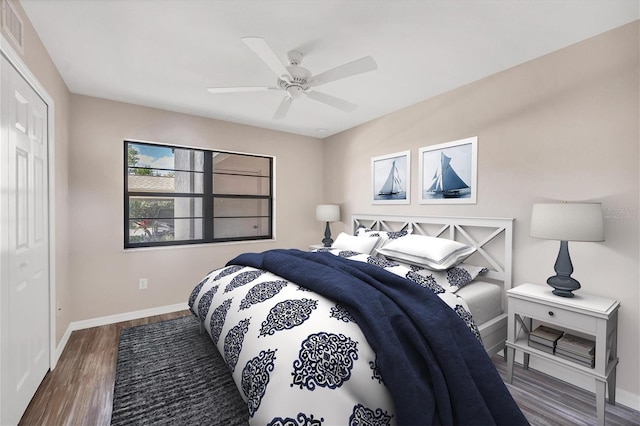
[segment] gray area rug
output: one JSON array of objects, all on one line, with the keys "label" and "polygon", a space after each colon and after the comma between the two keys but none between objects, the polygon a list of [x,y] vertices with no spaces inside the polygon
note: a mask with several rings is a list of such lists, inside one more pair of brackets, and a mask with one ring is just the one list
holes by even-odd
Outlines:
[{"label": "gray area rug", "polygon": [[235,425],[248,425],[248,410],[237,389],[228,369],[207,333],[200,334],[198,320],[191,316],[151,324],[123,329],[120,338],[113,402],[111,425],[185,425],[189,424],[230,426]]}]

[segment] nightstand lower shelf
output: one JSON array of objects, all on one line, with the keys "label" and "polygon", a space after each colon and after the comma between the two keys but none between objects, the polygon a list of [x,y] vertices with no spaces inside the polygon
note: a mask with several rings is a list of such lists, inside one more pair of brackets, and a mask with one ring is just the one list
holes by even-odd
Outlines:
[{"label": "nightstand lower shelf", "polygon": [[[605,381],[609,379],[613,370],[617,367],[618,359],[610,360],[603,375],[598,373],[594,368],[590,368],[543,351],[532,347],[528,345],[526,339],[519,339],[516,343],[506,342],[507,348],[510,348],[523,351],[525,356],[524,368],[528,370],[529,359],[529,355],[534,355],[542,358],[551,360],[555,363],[584,374],[591,376],[595,379]],[[510,383],[511,379],[512,370],[510,367],[507,373],[507,379]],[[610,400],[614,400],[610,403],[615,403],[615,398],[611,398],[611,394],[615,392],[615,389],[610,389]]]}]

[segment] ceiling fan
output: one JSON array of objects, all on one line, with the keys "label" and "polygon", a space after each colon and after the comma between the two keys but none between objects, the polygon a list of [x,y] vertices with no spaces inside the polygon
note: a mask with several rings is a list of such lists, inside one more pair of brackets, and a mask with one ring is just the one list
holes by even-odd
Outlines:
[{"label": "ceiling fan", "polygon": [[377,69],[377,63],[369,55],[313,76],[310,71],[300,65],[303,55],[300,51],[291,50],[286,55],[289,65],[285,66],[279,59],[264,39],[257,37],[244,37],[243,41],[274,73],[277,77],[276,86],[268,87],[214,87],[206,89],[213,94],[222,93],[282,90],[287,93],[273,115],[273,119],[281,119],[285,117],[294,99],[300,98],[304,95],[311,99],[321,102],[344,111],[350,112],[356,109],[357,105],[336,97],[312,89],[327,83]]}]

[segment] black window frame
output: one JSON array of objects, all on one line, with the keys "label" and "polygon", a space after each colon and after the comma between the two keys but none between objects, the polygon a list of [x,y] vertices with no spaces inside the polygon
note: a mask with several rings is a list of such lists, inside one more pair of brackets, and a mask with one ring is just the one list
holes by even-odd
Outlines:
[{"label": "black window frame", "polygon": [[[124,140],[123,146],[124,156],[124,249],[148,247],[155,247],[178,246],[229,242],[258,241],[273,239],[274,201],[274,167],[275,157],[267,155],[244,153],[222,150],[216,150],[164,144],[133,140]],[[128,163],[128,144],[143,145],[173,149],[198,151],[204,153],[203,182],[203,194],[190,192],[129,191],[129,169],[133,168]],[[163,241],[150,241],[130,242],[130,201],[131,197],[162,197],[173,198],[186,197],[202,199],[202,219],[203,238],[199,239]],[[260,177],[269,179],[268,195],[253,194],[213,193],[213,162],[214,154],[225,154],[260,158],[269,160],[269,175]],[[268,231],[265,235],[237,237],[214,238],[214,218],[268,218]],[[264,200],[268,201],[268,216],[214,216],[214,201],[218,198],[233,199]],[[147,167],[141,168],[164,171],[174,171],[177,169],[166,169]],[[256,177],[254,174],[245,176]],[[190,219],[200,219],[198,216]]]}]

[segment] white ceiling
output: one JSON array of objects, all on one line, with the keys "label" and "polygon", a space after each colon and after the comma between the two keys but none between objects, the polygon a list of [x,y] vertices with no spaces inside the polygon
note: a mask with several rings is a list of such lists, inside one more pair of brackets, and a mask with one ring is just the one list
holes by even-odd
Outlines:
[{"label": "white ceiling", "polygon": [[[323,138],[627,23],[639,18],[639,0],[437,1],[346,0],[232,1],[194,0],[21,0],[22,5],[71,92],[299,134]],[[318,90],[359,105],[355,112],[347,113],[307,98],[296,99],[285,119],[275,120],[271,118],[285,93],[281,91],[217,94],[208,93],[205,88],[215,86],[274,86],[276,78],[273,73],[240,39],[248,36],[263,37],[283,60],[286,52],[295,49],[305,54],[302,65],[316,74],[369,54],[378,64],[377,70],[324,85]]]}]

